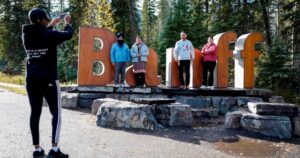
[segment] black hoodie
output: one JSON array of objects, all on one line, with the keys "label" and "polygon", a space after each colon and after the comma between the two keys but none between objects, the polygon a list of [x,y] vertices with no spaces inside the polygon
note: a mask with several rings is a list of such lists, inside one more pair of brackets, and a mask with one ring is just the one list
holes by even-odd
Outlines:
[{"label": "black hoodie", "polygon": [[27,65],[26,80],[29,81],[52,81],[58,79],[57,68],[57,46],[63,42],[72,38],[73,34],[73,30],[71,26],[67,25],[63,31],[52,30],[52,26],[47,28],[41,25],[35,24],[30,24],[28,25],[23,25],[22,30],[22,38],[24,47],[27,54],[27,62],[26,67]]}]

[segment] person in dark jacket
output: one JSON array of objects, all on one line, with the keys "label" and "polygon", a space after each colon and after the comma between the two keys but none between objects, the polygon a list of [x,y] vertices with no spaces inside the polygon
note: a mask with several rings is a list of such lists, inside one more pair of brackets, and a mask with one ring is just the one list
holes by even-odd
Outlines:
[{"label": "person in dark jacket", "polygon": [[28,14],[31,24],[22,25],[22,38],[24,47],[27,54],[26,73],[26,88],[28,95],[31,108],[30,125],[34,148],[33,157],[42,157],[45,155],[44,151],[40,145],[39,138],[39,122],[42,109],[43,97],[45,98],[49,106],[50,111],[52,115],[52,149],[50,150],[48,155],[56,158],[69,158],[67,154],[62,153],[58,147],[61,125],[61,112],[60,89],[57,70],[57,46],[63,42],[72,38],[73,34],[73,30],[70,25],[71,21],[71,16],[67,15],[64,19],[65,26],[64,31],[59,31],[52,29],[58,24],[60,20],[59,18],[55,18],[50,23],[50,18],[46,11],[38,8],[34,8]]}]

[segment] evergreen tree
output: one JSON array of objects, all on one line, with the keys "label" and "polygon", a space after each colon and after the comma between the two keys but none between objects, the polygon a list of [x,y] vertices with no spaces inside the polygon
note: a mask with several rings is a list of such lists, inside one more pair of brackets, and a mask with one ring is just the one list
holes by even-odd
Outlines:
[{"label": "evergreen tree", "polygon": [[137,1],[135,0],[112,0],[111,3],[113,14],[113,18],[115,22],[117,32],[121,32],[125,33],[125,40],[130,42],[132,45],[135,41],[135,37],[139,34],[139,29],[138,25],[140,20],[137,14]]},{"label": "evergreen tree", "polygon": [[171,8],[170,7],[169,0],[159,0],[158,5],[159,14],[158,15],[158,31],[160,34],[163,30],[163,28],[166,22],[168,15],[169,12]]},{"label": "evergreen tree", "polygon": [[285,44],[290,48],[289,51],[291,51],[293,55],[293,60],[295,68],[299,69],[300,71],[300,2],[295,0],[289,1],[285,1],[281,0],[279,9],[281,12],[279,16],[279,24],[280,28],[279,29],[281,39],[286,42]]},{"label": "evergreen tree", "polygon": [[149,46],[153,45],[154,41],[155,35],[157,32],[157,18],[155,15],[155,0],[144,0],[143,4],[142,19],[142,35],[145,43]]},{"label": "evergreen tree", "polygon": [[261,55],[256,69],[257,73],[257,77],[256,82],[259,87],[268,88],[272,90],[273,90],[274,94],[279,95],[285,96],[286,99],[292,99],[290,95],[289,92],[294,91],[295,91],[295,95],[297,90],[294,88],[299,87],[298,81],[295,81],[295,78],[300,78],[295,76],[296,74],[291,64],[291,54],[288,50],[286,46],[277,39],[275,39],[270,49]]},{"label": "evergreen tree", "polygon": [[195,48],[196,47],[202,47],[207,41],[207,37],[209,36],[208,32],[208,28],[207,21],[208,13],[206,13],[205,2],[206,1],[200,0],[194,0],[192,3],[192,19],[191,32],[190,39],[193,43]]},{"label": "evergreen tree", "polygon": [[155,38],[152,45],[153,48],[160,49],[162,44],[161,45],[162,35],[163,29],[165,26],[167,18],[168,17],[170,12],[169,12],[171,8],[168,0],[159,0],[158,3],[158,13],[157,22],[156,25],[158,26],[154,28],[156,29],[154,34]]},{"label": "evergreen tree", "polygon": [[34,7],[38,7],[47,9],[46,4],[41,0],[30,1],[26,0],[25,1],[21,0],[14,0],[13,2],[9,0],[0,0],[0,10],[2,14],[0,17],[0,59],[2,67],[4,72],[13,73],[21,73],[21,69],[22,65],[20,65],[26,56],[23,46],[21,38],[21,33],[22,35],[21,29],[23,24],[29,24],[28,14],[29,10]]},{"label": "evergreen tree", "polygon": [[99,26],[105,28],[106,28],[112,31],[112,32],[116,32],[115,27],[115,22],[113,18],[112,10],[111,5],[108,1],[109,0],[100,0],[99,4],[98,5],[98,9],[99,19],[96,19],[100,21]]},{"label": "evergreen tree", "polygon": [[163,73],[165,69],[166,49],[169,48],[174,47],[176,42],[180,39],[180,32],[184,30],[187,34],[189,39],[189,36],[192,36],[191,27],[192,23],[191,10],[191,1],[189,0],[173,0],[171,3],[171,8],[169,13],[167,17],[167,20],[160,37],[160,44],[159,46],[158,53],[160,57],[160,68]]}]

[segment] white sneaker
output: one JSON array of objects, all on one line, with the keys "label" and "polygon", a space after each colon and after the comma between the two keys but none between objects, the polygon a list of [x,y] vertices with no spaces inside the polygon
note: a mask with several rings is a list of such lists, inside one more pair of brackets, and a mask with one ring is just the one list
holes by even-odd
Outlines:
[{"label": "white sneaker", "polygon": [[123,82],[120,86],[121,88],[125,87],[125,84]]},{"label": "white sneaker", "polygon": [[203,85],[199,88],[204,89],[206,89],[208,87]]}]

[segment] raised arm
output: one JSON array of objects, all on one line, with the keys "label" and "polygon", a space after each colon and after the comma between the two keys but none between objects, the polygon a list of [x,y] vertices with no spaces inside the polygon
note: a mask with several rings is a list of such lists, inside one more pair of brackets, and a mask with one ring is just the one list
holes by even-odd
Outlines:
[{"label": "raised arm", "polygon": [[52,20],[52,21],[47,29],[47,33],[46,33],[50,44],[56,45],[60,44],[65,41],[71,39],[73,35],[73,30],[70,24],[71,22],[71,16],[67,15],[64,20],[65,22],[65,26],[63,31],[52,30],[54,26],[56,26],[60,20],[61,19],[56,18]]},{"label": "raised arm", "polygon": [[210,47],[207,52],[210,54],[216,54],[217,52],[217,47],[218,46],[214,45]]}]

